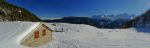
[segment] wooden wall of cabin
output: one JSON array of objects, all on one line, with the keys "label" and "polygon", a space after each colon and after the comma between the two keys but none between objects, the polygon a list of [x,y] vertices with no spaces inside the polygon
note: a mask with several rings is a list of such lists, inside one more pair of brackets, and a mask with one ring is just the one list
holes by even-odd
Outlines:
[{"label": "wooden wall of cabin", "polygon": [[22,45],[30,47],[36,47],[42,45],[43,45],[50,42],[51,40],[52,42],[52,31],[48,29],[45,25],[41,25],[41,26],[31,32],[28,37],[21,42]]}]

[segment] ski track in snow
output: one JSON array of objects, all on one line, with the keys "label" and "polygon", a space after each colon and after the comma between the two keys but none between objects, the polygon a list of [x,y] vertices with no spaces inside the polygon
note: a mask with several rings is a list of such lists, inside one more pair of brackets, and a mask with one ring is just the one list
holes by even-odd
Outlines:
[{"label": "ski track in snow", "polygon": [[[62,29],[63,27],[63,32],[53,32],[53,37],[54,37],[52,42],[46,45],[38,47],[41,48],[149,48],[150,46],[150,34],[148,33],[137,32],[134,28],[124,29],[100,29],[87,25],[80,24],[76,25],[74,24],[60,23],[56,23],[56,25],[54,29]],[[51,23],[47,23],[46,25],[51,26]]]}]

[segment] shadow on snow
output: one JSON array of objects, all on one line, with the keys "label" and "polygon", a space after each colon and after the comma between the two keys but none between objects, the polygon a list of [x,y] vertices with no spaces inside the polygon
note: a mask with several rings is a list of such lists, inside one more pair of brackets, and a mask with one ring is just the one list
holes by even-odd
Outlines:
[{"label": "shadow on snow", "polygon": [[137,32],[149,33],[150,33],[150,28],[136,28]]}]

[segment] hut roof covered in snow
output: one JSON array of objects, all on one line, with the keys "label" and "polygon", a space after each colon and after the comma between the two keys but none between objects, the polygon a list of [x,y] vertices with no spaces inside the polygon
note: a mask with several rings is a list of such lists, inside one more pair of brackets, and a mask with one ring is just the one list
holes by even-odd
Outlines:
[{"label": "hut roof covered in snow", "polygon": [[25,46],[21,45],[20,44],[20,40],[24,37],[29,33],[41,23],[39,22],[0,22],[0,44],[1,48],[22,48]]}]

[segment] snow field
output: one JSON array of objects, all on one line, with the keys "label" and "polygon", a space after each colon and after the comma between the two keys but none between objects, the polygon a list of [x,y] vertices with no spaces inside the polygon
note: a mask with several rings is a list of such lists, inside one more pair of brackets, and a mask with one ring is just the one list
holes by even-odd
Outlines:
[{"label": "snow field", "polygon": [[[79,24],[75,24],[59,23],[54,23],[57,25],[53,27],[56,29],[59,29],[57,28],[62,29],[63,27],[63,32],[53,32],[54,41],[53,39],[52,43],[48,44],[48,48],[148,48],[150,47],[149,43],[150,45],[150,34],[148,33],[137,32],[136,29],[132,28],[126,29],[100,29],[87,25]],[[47,25],[52,25],[48,23],[47,23]]]}]

